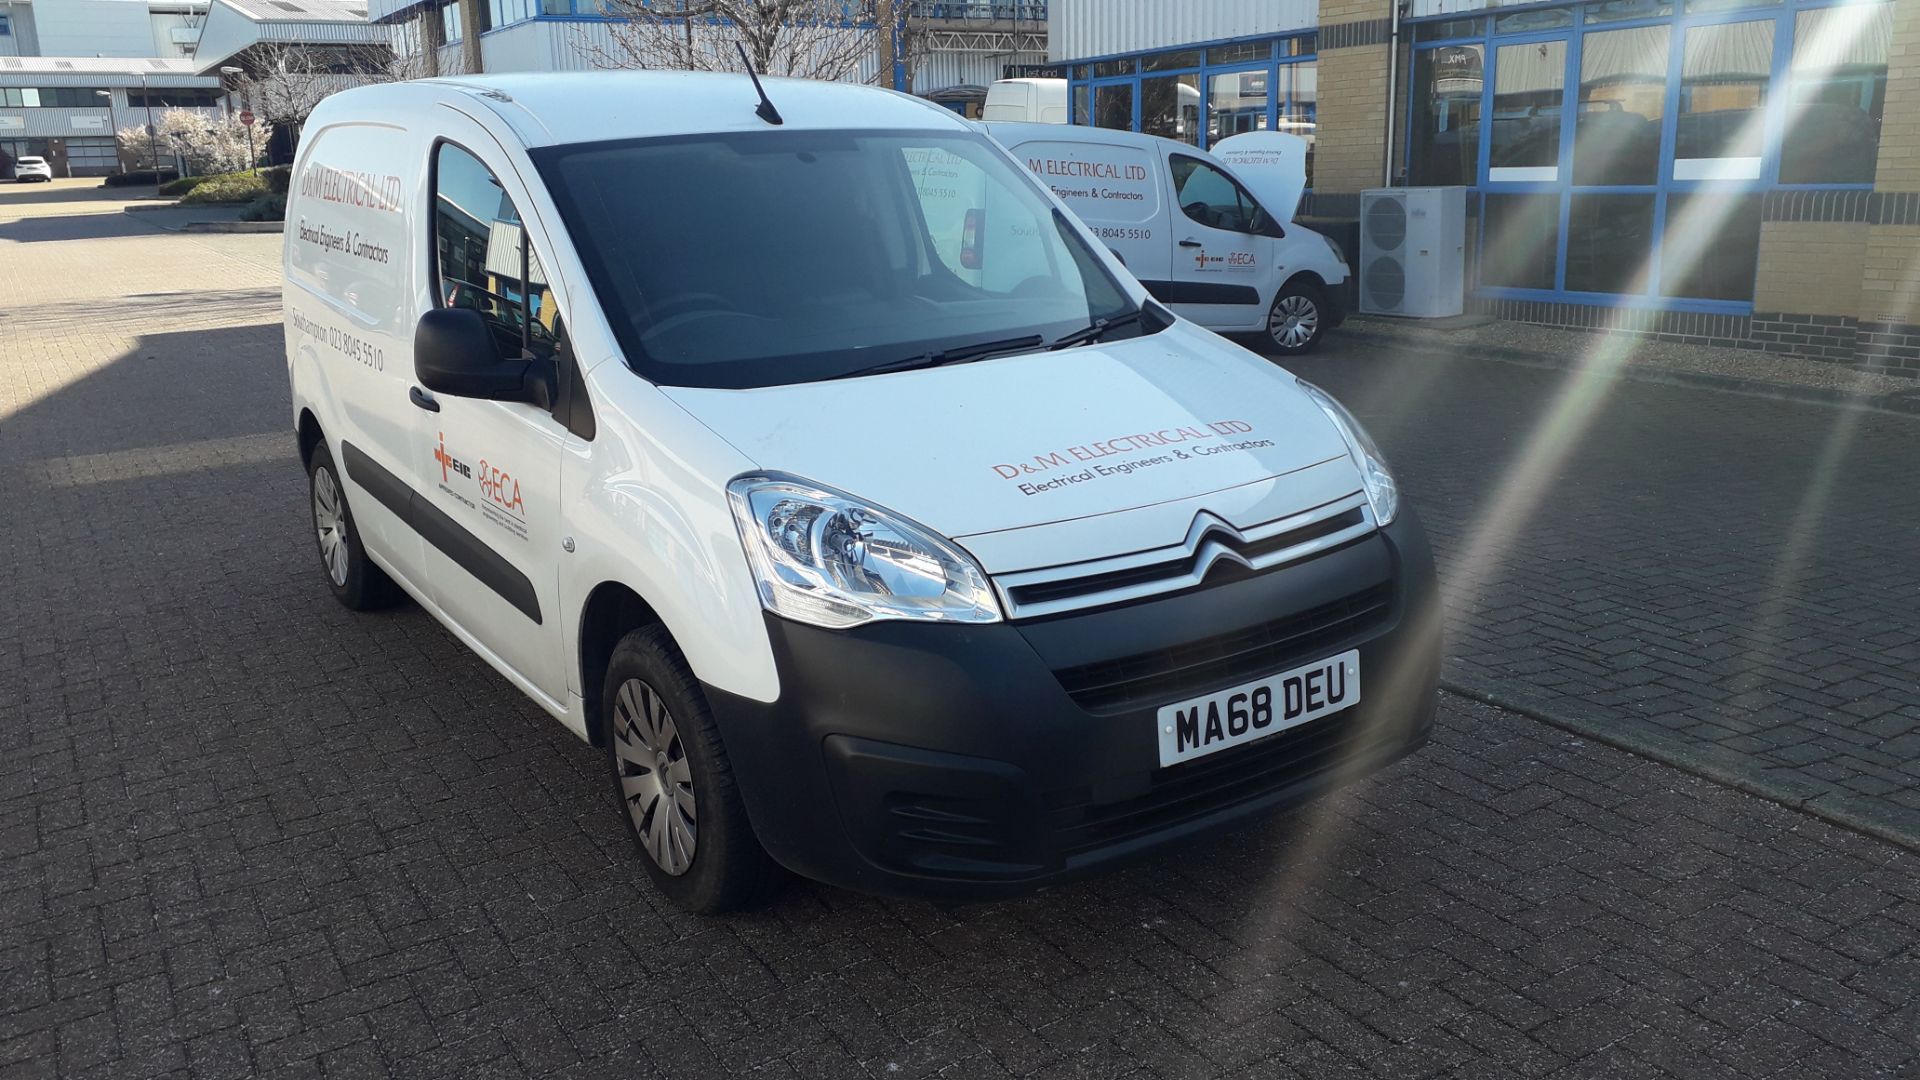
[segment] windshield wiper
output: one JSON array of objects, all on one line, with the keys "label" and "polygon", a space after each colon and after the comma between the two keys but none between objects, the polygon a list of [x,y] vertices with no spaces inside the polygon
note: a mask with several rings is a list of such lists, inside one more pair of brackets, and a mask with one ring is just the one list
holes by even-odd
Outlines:
[{"label": "windshield wiper", "polygon": [[953,347],[949,349],[934,351],[847,372],[831,377],[835,379],[857,377],[940,366],[950,364],[987,359],[994,356],[1036,349],[1046,344],[1046,340],[1040,333],[1020,337]]},{"label": "windshield wiper", "polygon": [[1144,309],[1137,309],[1109,318],[1098,319],[1088,326],[1060,337],[1047,345],[1048,350],[1058,350],[1097,341],[1110,330],[1122,326],[1140,322],[1144,314]]}]

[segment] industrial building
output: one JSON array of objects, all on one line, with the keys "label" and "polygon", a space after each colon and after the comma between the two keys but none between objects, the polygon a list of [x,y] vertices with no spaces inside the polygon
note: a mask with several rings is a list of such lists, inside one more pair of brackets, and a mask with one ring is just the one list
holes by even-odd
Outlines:
[{"label": "industrial building", "polygon": [[[1310,213],[1335,232],[1360,224],[1362,191],[1383,186],[1463,185],[1469,193],[1465,275],[1468,309],[1531,322],[1608,328],[1828,360],[1920,377],[1920,3],[1907,0],[1597,0],[1581,3],[1502,3],[1497,0],[1217,0],[1203,5],[1146,0],[1052,0],[1050,58],[1069,75],[1075,122],[1148,131],[1203,146],[1237,131],[1278,128],[1310,137]],[[1361,259],[1355,273],[1364,294],[1370,269]]]},{"label": "industrial building", "polygon": [[197,76],[190,58],[207,5],[201,0],[0,0],[0,179],[12,179],[15,158],[35,155],[47,159],[56,177],[104,175],[121,170],[115,133],[122,128],[144,125],[161,108],[218,111],[222,106],[219,80]]},{"label": "industrial building", "polygon": [[[432,69],[440,73],[587,70],[618,65],[617,18],[610,18],[599,0],[369,0],[370,20],[395,27],[397,48],[430,56]],[[864,28],[872,40],[854,77],[956,104],[978,101],[991,81],[1047,63],[1048,0],[896,0],[912,29],[910,43],[895,42],[897,50],[870,23]],[[894,69],[890,79],[882,69],[891,55]]]}]

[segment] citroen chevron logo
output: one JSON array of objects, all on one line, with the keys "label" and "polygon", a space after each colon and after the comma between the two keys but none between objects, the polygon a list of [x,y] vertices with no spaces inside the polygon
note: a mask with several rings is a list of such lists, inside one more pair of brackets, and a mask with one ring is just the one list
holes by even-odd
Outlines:
[{"label": "citroen chevron logo", "polygon": [[1184,545],[1191,554],[1192,573],[1197,577],[1204,579],[1220,559],[1230,560],[1250,569],[1252,565],[1235,547],[1246,542],[1244,534],[1229,523],[1208,511],[1203,510],[1196,513]]}]

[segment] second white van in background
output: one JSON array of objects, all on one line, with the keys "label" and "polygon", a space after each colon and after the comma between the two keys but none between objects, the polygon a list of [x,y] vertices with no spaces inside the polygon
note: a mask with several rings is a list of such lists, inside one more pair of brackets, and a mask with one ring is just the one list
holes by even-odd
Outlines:
[{"label": "second white van in background", "polygon": [[1016,78],[996,81],[988,88],[981,119],[985,121],[1024,122],[1064,125],[1068,123],[1068,80],[1055,78]]},{"label": "second white van in background", "polygon": [[1048,186],[1115,253],[1154,296],[1190,320],[1222,333],[1260,333],[1268,350],[1287,355],[1307,352],[1345,318],[1348,265],[1338,247],[1325,236],[1293,221],[1305,186],[1306,140],[1272,131],[1250,132],[1220,140],[1213,153],[1151,135],[1093,127],[988,122],[985,129]]}]

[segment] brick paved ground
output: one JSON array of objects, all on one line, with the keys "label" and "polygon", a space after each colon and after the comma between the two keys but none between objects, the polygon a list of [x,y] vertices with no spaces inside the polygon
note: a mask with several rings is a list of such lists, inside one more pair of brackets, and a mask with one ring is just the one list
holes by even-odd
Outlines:
[{"label": "brick paved ground", "polygon": [[[1920,418],[1632,381],[1587,380],[1577,373],[1346,346],[1293,367],[1337,393],[1362,415],[1400,470],[1437,544],[1450,613],[1448,680],[1585,726],[1920,847],[1920,482]],[[1569,347],[1618,348],[1619,341],[1565,334]]]},{"label": "brick paved ground", "polygon": [[660,905],[632,857],[591,753],[413,610],[358,617],[336,607],[314,575],[273,317],[273,238],[161,235],[121,217],[11,220],[0,192],[0,828],[0,1076],[538,1076],[1623,1077],[1896,1077],[1920,1066],[1920,863],[1911,853],[1511,714],[1449,698],[1435,745],[1339,798],[1192,850],[1019,902],[946,910],[797,885],[767,912],[721,920],[690,919]]}]

